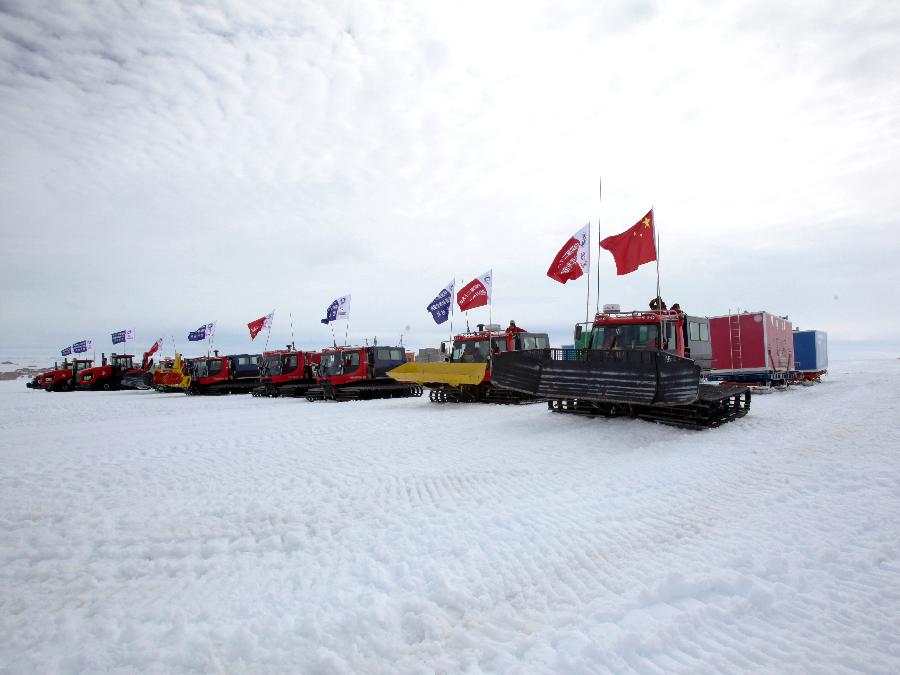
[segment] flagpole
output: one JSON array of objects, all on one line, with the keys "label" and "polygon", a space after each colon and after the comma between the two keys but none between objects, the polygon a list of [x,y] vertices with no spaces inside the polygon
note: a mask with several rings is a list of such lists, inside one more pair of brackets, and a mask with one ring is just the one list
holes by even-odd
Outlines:
[{"label": "flagpole", "polygon": [[591,245],[590,228],[590,223],[588,229],[588,239],[587,246],[589,258],[588,263],[588,271],[586,275],[587,281],[586,307],[585,322],[588,323],[589,311],[590,280],[590,268],[591,262],[590,249]]},{"label": "flagpole", "polygon": [[[599,246],[601,229],[600,225],[599,204],[602,200],[602,177],[600,177],[599,184],[598,214],[598,250]],[[597,280],[596,309],[596,313],[599,313],[600,283],[600,273],[599,264],[596,265],[597,271]],[[599,249],[598,251],[598,260],[599,258]]]},{"label": "flagpole", "polygon": [[[492,324],[492,302],[493,294],[492,290],[493,284],[493,273],[492,268],[490,272],[491,280],[491,290],[489,296],[489,324]],[[489,354],[490,352],[490,328],[488,331],[488,338]]]},{"label": "flagpole", "polygon": [[453,277],[453,281],[451,285],[451,294],[450,301],[451,299],[450,312],[450,323],[449,348],[451,354],[452,354],[453,342],[453,325],[454,307],[456,303],[455,291],[456,281],[454,272]]},{"label": "flagpole", "polygon": [[293,313],[289,312],[290,327],[291,331],[292,343],[291,342],[292,349],[296,350],[295,343],[294,335],[294,331],[292,318],[292,314]]},{"label": "flagpole", "polygon": [[348,337],[350,321],[349,318],[349,313],[348,316],[346,320],[345,331],[345,338],[344,345],[347,346],[348,344]]},{"label": "flagpole", "polygon": [[651,204],[651,217],[655,239],[655,243],[657,287],[657,300],[659,304],[660,316],[660,331],[658,343],[661,350],[664,344],[663,321],[663,316],[662,311],[663,307],[661,295],[660,282],[659,257],[659,234],[656,220],[655,207]]}]

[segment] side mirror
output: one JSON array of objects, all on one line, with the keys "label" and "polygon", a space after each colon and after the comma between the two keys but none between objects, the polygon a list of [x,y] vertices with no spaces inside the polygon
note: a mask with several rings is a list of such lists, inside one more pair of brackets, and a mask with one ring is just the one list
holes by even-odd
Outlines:
[{"label": "side mirror", "polygon": [[445,341],[444,343],[443,341],[441,344],[440,350],[442,354],[446,354],[447,350]]},{"label": "side mirror", "polygon": [[575,328],[575,341],[577,342],[581,339],[583,331],[582,325],[578,324],[577,324]]}]

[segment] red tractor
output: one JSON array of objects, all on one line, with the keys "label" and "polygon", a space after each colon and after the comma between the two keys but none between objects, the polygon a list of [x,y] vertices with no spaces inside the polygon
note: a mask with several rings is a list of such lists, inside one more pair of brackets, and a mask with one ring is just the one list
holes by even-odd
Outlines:
[{"label": "red tractor", "polygon": [[309,389],[317,384],[315,372],[321,358],[321,352],[310,352],[298,351],[290,345],[284,350],[276,350],[263,353],[260,365],[260,385],[252,390],[253,396],[277,397],[282,396],[295,397],[304,395]]},{"label": "red tractor", "polygon": [[39,375],[25,386],[35,389],[43,389],[47,391],[71,391],[75,389],[77,376],[84,370],[91,368],[94,360],[86,359],[74,359],[70,362],[64,359],[61,369],[55,365],[54,369]]},{"label": "red tractor", "polygon": [[[428,387],[430,400],[438,403],[459,402],[527,403],[536,402],[538,398],[521,392],[495,387],[492,381],[494,359],[501,354],[514,351],[544,349],[549,348],[549,336],[545,333],[531,333],[517,327],[512,321],[508,329],[502,331],[497,324],[478,324],[478,331],[456,335],[453,339],[452,348],[447,361],[434,363],[424,362],[409,362],[389,372],[392,378],[401,382],[416,383]],[[442,343],[441,352],[447,354],[447,343]]]},{"label": "red tractor", "polygon": [[149,352],[145,352],[140,367],[133,364],[134,355],[112,353],[108,361],[105,356],[101,354],[101,365],[83,370],[77,377],[77,389],[82,390],[95,390],[146,389],[150,387],[145,382],[144,375],[152,369],[153,362]]},{"label": "red tractor", "polygon": [[201,357],[190,360],[191,381],[185,392],[190,395],[209,395],[249,393],[260,384],[260,354],[245,354],[220,356],[216,350],[213,357]]},{"label": "red tractor", "polygon": [[322,353],[317,371],[317,385],[307,390],[305,395],[308,401],[329,400],[343,401],[413,397],[421,396],[423,389],[418,385],[398,382],[387,376],[388,371],[406,362],[406,353],[402,347],[377,346],[355,347],[343,346],[325,349]]}]

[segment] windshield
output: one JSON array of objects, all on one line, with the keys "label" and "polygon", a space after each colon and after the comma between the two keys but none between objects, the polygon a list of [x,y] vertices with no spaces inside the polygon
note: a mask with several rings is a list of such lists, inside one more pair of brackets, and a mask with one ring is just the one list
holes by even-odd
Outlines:
[{"label": "windshield", "polygon": [[297,368],[298,364],[298,354],[287,354],[283,355],[282,362],[282,373],[290,373],[294,372]]},{"label": "windshield", "polygon": [[131,368],[132,364],[132,358],[130,357],[117,356],[113,358],[113,366],[119,366],[125,368]]},{"label": "windshield", "polygon": [[205,359],[197,359],[192,362],[192,372],[194,378],[203,378],[208,376],[208,372],[207,363]]},{"label": "windshield", "polygon": [[341,372],[341,355],[338,353],[329,353],[322,356],[318,371],[320,376],[328,376],[339,375]]},{"label": "windshield", "polygon": [[517,341],[521,340],[521,346],[517,347],[524,350],[541,349],[549,348],[549,338],[545,335],[537,334],[539,335],[526,335],[518,336]]},{"label": "windshield", "polygon": [[271,355],[266,357],[262,365],[261,371],[263,374],[274,375],[280,375],[282,372],[282,360],[280,355]]},{"label": "windshield", "polygon": [[488,340],[478,340],[458,341],[454,343],[453,351],[451,361],[456,362],[486,362],[489,355],[489,351]]},{"label": "windshield", "polygon": [[630,324],[594,326],[592,334],[591,349],[622,349],[626,350],[645,349],[658,349],[658,343],[659,325],[655,324]]}]

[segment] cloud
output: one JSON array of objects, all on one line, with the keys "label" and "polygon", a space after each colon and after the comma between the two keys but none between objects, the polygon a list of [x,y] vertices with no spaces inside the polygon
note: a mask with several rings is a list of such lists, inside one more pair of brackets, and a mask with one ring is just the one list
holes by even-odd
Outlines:
[{"label": "cloud", "polygon": [[[698,313],[715,313],[739,304],[793,314],[856,336],[880,332],[836,316],[819,291],[834,286],[861,311],[883,311],[885,288],[900,283],[896,266],[882,264],[885,251],[897,248],[898,92],[897,9],[879,2],[846,12],[839,6],[788,8],[776,3],[671,6],[660,3],[521,3],[515,10],[476,2],[427,6],[416,3],[219,3],[215,5],[16,2],[0,3],[0,280],[4,344],[49,346],[134,325],[146,333],[183,333],[212,318],[238,342],[245,323],[275,306],[311,344],[331,339],[317,319],[334,296],[354,293],[354,335],[386,334],[411,324],[409,340],[423,347],[441,338],[424,308],[451,274],[468,279],[493,266],[496,277],[495,318],[551,327],[560,342],[584,312],[583,290],[553,285],[543,272],[561,242],[589,219],[606,235],[626,228],[653,204],[661,230],[663,286]],[[594,256],[600,267],[602,300],[642,306],[656,287],[653,269],[618,279],[608,256]]]}]

